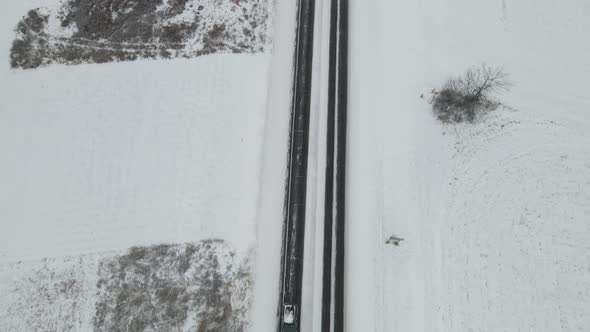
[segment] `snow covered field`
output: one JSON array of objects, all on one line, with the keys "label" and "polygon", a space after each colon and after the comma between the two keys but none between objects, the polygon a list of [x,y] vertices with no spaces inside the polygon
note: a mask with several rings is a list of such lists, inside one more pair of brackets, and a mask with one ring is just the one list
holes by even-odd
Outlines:
[{"label": "snow covered field", "polygon": [[[590,2],[579,0],[557,1],[519,1],[426,0],[401,2],[397,1],[351,1],[351,101],[349,205],[347,276],[348,331],[473,331],[586,331],[590,329],[590,122],[590,41]],[[444,126],[436,121],[420,95],[441,86],[447,78],[481,62],[505,67],[516,85],[499,99],[507,104],[474,125]],[[405,239],[398,248],[384,243],[392,233]]]},{"label": "snow covered field", "polygon": [[[182,25],[195,17],[206,0],[167,1],[156,10],[157,28],[143,40],[130,40],[128,34],[117,35],[116,44],[105,45],[103,38],[57,27],[58,0],[11,0],[2,5],[0,19],[0,153],[0,331],[71,331],[133,329],[158,331],[233,330],[273,331],[276,322],[288,119],[295,20],[295,1],[276,1],[277,16],[266,40],[251,40],[245,29],[220,29],[224,15],[238,23],[241,16],[231,9],[203,13],[211,19],[198,27]],[[590,41],[590,3],[583,0],[424,0],[418,1],[350,0],[350,91],[346,274],[346,331],[585,331],[590,329],[590,117]],[[420,95],[441,86],[448,77],[483,62],[504,67],[516,85],[500,98],[505,105],[474,125],[442,125],[436,121]],[[308,220],[321,220],[324,114],[312,114]],[[319,316],[314,314],[321,267],[316,259],[307,265],[304,283],[314,291],[304,295],[306,327],[317,327]],[[37,69],[10,69],[13,42],[34,40],[15,67]],[[325,74],[326,44],[317,38],[314,69]],[[28,10],[44,7],[38,14],[51,14],[42,30],[36,24],[15,32],[20,22],[40,22]],[[327,7],[319,5],[317,26],[323,29],[316,37],[327,38]],[[247,12],[262,1],[225,1],[226,9],[241,5]],[[321,91],[314,91],[312,108],[317,111],[326,101]],[[312,238],[305,255],[317,256],[322,246]],[[321,222],[307,227],[309,237],[321,238]],[[79,51],[74,60],[59,47],[63,41]],[[391,234],[404,238],[399,247],[384,243]],[[191,3],[185,15],[170,9],[181,3]],[[112,19],[134,12],[121,6]],[[197,30],[209,37],[186,38]],[[92,40],[81,46],[75,38]],[[140,53],[136,43],[148,45]],[[223,44],[235,39],[243,44]]]},{"label": "snow covered field", "polygon": [[[10,69],[10,57],[18,23],[32,9],[42,6],[41,13],[56,13],[59,2],[29,0],[4,2],[0,16],[0,92],[0,152],[0,331],[43,331],[47,328],[62,331],[106,330],[193,331],[243,330],[247,325],[259,252],[259,237],[266,225],[276,230],[276,241],[268,244],[277,264],[269,264],[278,285],[282,201],[260,213],[263,202],[274,204],[282,193],[287,135],[290,74],[288,69],[272,78],[274,96],[268,95],[271,66],[291,65],[293,31],[287,26],[280,51],[287,60],[273,56],[270,17],[253,25],[269,38],[241,44],[238,51],[225,44],[235,34],[247,33],[238,26],[229,25],[219,34],[218,20],[238,24],[241,12],[274,10],[274,3],[263,1],[224,2],[224,7],[211,7],[200,24],[215,31],[211,55],[197,56],[200,43],[189,40],[184,50],[197,53],[163,57],[147,54],[122,58],[108,56],[95,61],[86,57],[86,49],[73,61],[60,52],[47,51],[41,67],[34,69]],[[264,316],[276,317],[276,291],[268,290],[254,304]],[[211,1],[190,1],[191,12]],[[147,291],[139,285],[148,285],[149,300],[140,296]],[[271,181],[267,186],[262,179],[263,169]],[[280,111],[267,112],[267,107],[278,107]],[[231,6],[241,9],[237,17]],[[289,5],[286,13],[295,14]]]}]

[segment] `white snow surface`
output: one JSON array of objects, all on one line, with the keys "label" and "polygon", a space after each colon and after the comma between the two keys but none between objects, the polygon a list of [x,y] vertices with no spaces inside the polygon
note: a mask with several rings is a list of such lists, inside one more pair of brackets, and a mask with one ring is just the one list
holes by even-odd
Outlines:
[{"label": "white snow surface", "polygon": [[2,261],[11,261],[126,248],[132,245],[166,242],[175,243],[211,237],[225,238],[240,248],[247,248],[255,237],[255,215],[266,96],[265,83],[268,55],[244,56],[218,55],[198,59],[161,62],[153,61],[98,65],[56,66],[36,71],[4,72],[0,138],[3,153],[1,203],[3,230],[0,236]]},{"label": "white snow surface", "polygon": [[[490,1],[457,0],[381,1],[351,0],[351,85],[350,92],[346,309],[347,331],[590,331],[590,117],[590,41],[590,3],[582,0]],[[429,106],[418,96],[442,85],[446,79],[482,62],[505,67],[515,84],[511,91],[498,97],[507,107],[498,109],[474,125],[440,125],[431,114]],[[384,243],[391,234],[405,239],[398,248]]]},{"label": "white snow surface", "polygon": [[[350,98],[347,195],[346,331],[590,331],[590,117],[590,41],[590,3],[584,0],[444,0],[396,1],[376,0],[350,0]],[[189,60],[150,61],[72,66],[54,65],[34,71],[9,70],[8,54],[15,24],[28,9],[48,5],[46,0],[9,1],[0,14],[0,92],[0,263],[2,267],[1,294],[24,273],[16,261],[29,261],[27,268],[48,257],[63,258],[64,274],[77,264],[72,256],[123,250],[135,245],[190,242],[208,238],[224,238],[241,254],[256,248],[255,280],[251,331],[273,331],[276,322],[283,201],[291,75],[294,25],[294,2],[278,1],[273,54],[207,56]],[[436,121],[420,95],[440,86],[447,78],[480,63],[504,66],[516,85],[499,99],[507,105],[473,125],[444,126]],[[312,146],[311,176],[321,176],[321,145]],[[384,243],[391,234],[405,239],[398,248]],[[306,284],[317,287],[318,268],[306,275]],[[306,296],[307,303],[318,303],[317,293]],[[310,193],[321,191],[321,182],[309,186]],[[321,135],[323,129],[313,124],[314,135]],[[43,308],[57,319],[64,314]],[[305,325],[317,327],[317,315]],[[319,215],[312,205],[309,214]]]},{"label": "white snow surface", "polygon": [[[253,331],[270,331],[276,324],[284,185],[286,166],[295,15],[293,2],[277,1],[281,20],[277,22],[278,45],[265,53],[249,55],[216,54],[190,59],[146,61],[68,66],[53,65],[35,70],[10,70],[8,57],[16,23],[30,9],[51,4],[41,1],[28,0],[5,3],[0,16],[0,89],[0,153],[0,307],[5,308],[15,301],[17,280],[34,272],[36,266],[49,262],[58,271],[68,271],[76,258],[105,253],[120,253],[132,246],[192,242],[214,238],[224,239],[240,257],[254,253]],[[49,322],[59,327],[69,309],[67,304],[54,310],[42,304]],[[83,326],[89,327],[92,311],[72,314],[83,317]],[[4,317],[0,329],[14,323],[15,317]],[[94,258],[85,260],[84,269],[96,268]],[[29,311],[20,313],[25,317],[33,315]]]}]

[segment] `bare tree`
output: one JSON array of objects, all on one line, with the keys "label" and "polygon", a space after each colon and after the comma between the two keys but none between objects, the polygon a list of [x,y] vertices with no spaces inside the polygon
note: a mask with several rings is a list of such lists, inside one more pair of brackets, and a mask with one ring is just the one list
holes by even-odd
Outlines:
[{"label": "bare tree", "polygon": [[432,106],[434,113],[442,122],[449,123],[463,122],[465,121],[472,122],[476,119],[477,115],[495,109],[500,104],[490,99],[490,94],[508,91],[512,85],[508,78],[508,75],[502,67],[491,67],[485,64],[469,68],[462,75],[451,78],[444,84],[441,90],[432,90],[426,99]]}]

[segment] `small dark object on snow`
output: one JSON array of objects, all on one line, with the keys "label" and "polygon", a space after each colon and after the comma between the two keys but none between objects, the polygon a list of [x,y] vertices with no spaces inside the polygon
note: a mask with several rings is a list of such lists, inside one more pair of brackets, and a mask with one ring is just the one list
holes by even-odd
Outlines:
[{"label": "small dark object on snow", "polygon": [[404,240],[405,239],[397,237],[393,235],[387,239],[386,244],[392,244],[396,246],[399,246],[400,242]]}]

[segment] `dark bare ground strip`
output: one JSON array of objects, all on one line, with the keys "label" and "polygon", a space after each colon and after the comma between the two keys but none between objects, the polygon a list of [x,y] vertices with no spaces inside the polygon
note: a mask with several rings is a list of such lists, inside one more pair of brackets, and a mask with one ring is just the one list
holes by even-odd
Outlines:
[{"label": "dark bare ground strip", "polygon": [[234,265],[234,253],[222,240],[206,240],[196,244],[176,245],[163,245],[133,248],[125,255],[105,260],[99,265],[98,299],[94,321],[95,331],[182,331],[187,324],[191,326],[190,331],[200,332],[211,331],[242,331],[246,329],[251,284],[250,269],[247,263]]},{"label": "dark bare ground strip", "polygon": [[[44,9],[32,9],[16,26],[16,36],[10,52],[10,64],[12,68],[30,69],[55,63],[65,64],[98,63],[144,59],[152,59],[189,58],[217,52],[232,53],[252,53],[264,51],[268,44],[268,24],[269,0],[169,0],[165,3],[161,0],[69,0],[64,2],[58,12],[52,13]],[[49,32],[48,26],[51,18],[57,18],[60,25]],[[56,28],[62,34],[53,35]]]},{"label": "dark bare ground strip", "polygon": [[240,332],[247,330],[252,286],[251,268],[248,256],[238,255],[224,240],[208,239],[196,243],[180,244],[167,244],[143,247],[134,247],[120,255],[86,255],[75,257],[49,259],[30,263],[17,263],[11,266],[0,266],[3,275],[10,275],[13,280],[12,284],[0,284],[0,331],[76,331],[87,330],[115,332],[119,331],[170,332],[190,331],[195,332],[229,331]]}]

